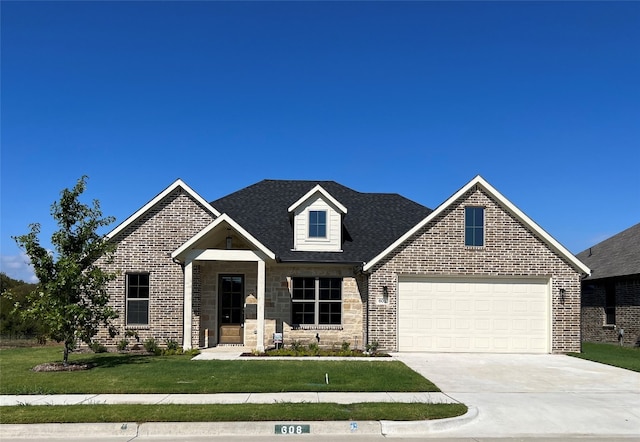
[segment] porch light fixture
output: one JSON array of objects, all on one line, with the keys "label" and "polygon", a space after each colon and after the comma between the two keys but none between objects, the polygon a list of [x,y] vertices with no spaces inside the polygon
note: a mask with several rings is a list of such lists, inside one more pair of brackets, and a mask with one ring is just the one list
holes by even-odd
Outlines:
[{"label": "porch light fixture", "polygon": [[564,288],[560,288],[559,291],[560,298],[560,302],[563,304],[565,304],[565,296],[566,290]]},{"label": "porch light fixture", "polygon": [[383,286],[383,296],[382,300],[384,304],[388,303],[389,299],[389,295],[388,286]]}]

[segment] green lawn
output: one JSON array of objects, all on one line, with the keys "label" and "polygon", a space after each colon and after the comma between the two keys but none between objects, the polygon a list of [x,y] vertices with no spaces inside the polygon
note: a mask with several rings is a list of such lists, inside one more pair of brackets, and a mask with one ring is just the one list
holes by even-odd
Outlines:
[{"label": "green lawn", "polygon": [[[57,347],[43,347],[0,350],[1,394],[148,393],[294,392],[299,391],[351,391],[356,392],[389,391],[398,392],[439,391],[436,386],[400,362],[356,361],[271,361],[258,360],[242,361],[192,361],[187,356],[147,356],[110,353],[92,354],[72,354],[69,362],[89,362],[97,365],[90,370],[70,372],[34,372],[30,369],[41,363],[59,361],[62,351]],[[329,378],[329,384],[325,384],[325,373]]]},{"label": "green lawn", "polygon": [[0,416],[0,423],[56,423],[131,422],[220,422],[249,421],[282,421],[284,416],[289,421],[356,420],[419,420],[444,418],[462,415],[467,411],[467,407],[461,404],[386,403],[368,403],[346,404],[319,403],[276,403],[270,404],[198,405],[78,405],[56,406],[23,406],[3,407]]},{"label": "green lawn", "polygon": [[[261,360],[239,361],[192,361],[187,356],[167,356],[163,357],[105,353],[101,354],[71,354],[70,362],[94,363],[95,367],[87,371],[63,372],[34,372],[30,369],[41,363],[60,361],[62,350],[58,347],[0,349],[0,394],[146,393],[294,392],[299,391],[439,391],[436,386],[398,361],[389,362],[369,361],[267,361]],[[464,404],[378,403],[341,404],[325,403],[275,403],[270,404],[194,405],[110,405],[21,406],[2,407],[0,423],[97,422],[140,422],[253,421],[282,420],[283,415],[289,421],[356,420],[418,420],[444,418],[462,415],[468,410]],[[325,384],[325,374],[329,375],[329,384]]]},{"label": "green lawn", "polygon": [[640,347],[624,347],[612,344],[595,343],[583,342],[582,353],[571,353],[570,355],[576,357],[606,364],[626,369],[640,372]]}]

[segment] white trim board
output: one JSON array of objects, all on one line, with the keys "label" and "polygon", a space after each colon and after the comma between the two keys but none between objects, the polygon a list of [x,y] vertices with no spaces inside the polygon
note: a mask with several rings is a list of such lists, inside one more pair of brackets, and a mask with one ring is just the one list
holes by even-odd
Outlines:
[{"label": "white trim board", "polygon": [[553,249],[567,260],[576,269],[587,275],[591,273],[590,269],[536,223],[507,199],[499,192],[479,175],[478,175],[450,197],[430,214],[370,261],[363,266],[363,271],[368,271],[395,249],[428,223],[434,219],[466,193],[475,186],[479,186],[493,197],[521,222],[537,234]]}]

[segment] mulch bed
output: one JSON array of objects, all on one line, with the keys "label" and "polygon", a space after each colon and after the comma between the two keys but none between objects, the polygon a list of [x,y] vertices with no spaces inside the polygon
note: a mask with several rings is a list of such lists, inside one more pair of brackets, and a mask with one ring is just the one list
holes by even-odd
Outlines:
[{"label": "mulch bed", "polygon": [[44,363],[32,368],[32,371],[37,372],[52,372],[75,371],[79,371],[88,370],[94,367],[96,364],[86,363],[70,363],[66,365],[62,363]]}]

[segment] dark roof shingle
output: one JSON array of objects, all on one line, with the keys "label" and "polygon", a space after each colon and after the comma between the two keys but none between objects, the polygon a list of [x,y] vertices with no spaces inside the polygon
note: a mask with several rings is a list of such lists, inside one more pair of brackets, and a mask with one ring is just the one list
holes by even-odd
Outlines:
[{"label": "dark roof shingle", "polygon": [[[430,213],[430,209],[397,194],[375,193],[361,193],[332,181],[274,180],[264,180],[212,202],[211,205],[221,212],[226,213],[275,254],[281,261],[299,261],[363,263],[373,258]],[[319,252],[293,251],[293,227],[288,208],[318,184],[348,209],[344,218],[342,252]]]},{"label": "dark roof shingle", "polygon": [[599,279],[620,276],[633,275],[640,274],[640,223],[639,223],[607,239],[576,255],[579,259],[591,269],[592,273],[589,279]]}]

